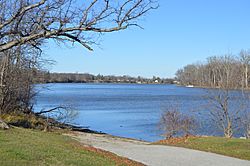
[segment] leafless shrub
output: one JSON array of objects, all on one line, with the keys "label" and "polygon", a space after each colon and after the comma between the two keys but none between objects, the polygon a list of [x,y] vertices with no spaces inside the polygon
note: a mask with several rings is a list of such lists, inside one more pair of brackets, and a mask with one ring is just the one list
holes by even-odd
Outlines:
[{"label": "leafless shrub", "polygon": [[241,122],[242,122],[243,127],[244,131],[244,136],[248,139],[250,139],[250,112],[246,113],[244,117],[243,117]]},{"label": "leafless shrub", "polygon": [[171,138],[176,135],[177,135],[181,128],[180,115],[180,113],[176,110],[172,110],[174,111],[167,111],[163,113],[161,117],[160,124],[163,129],[166,133],[165,134],[166,138]]},{"label": "leafless shrub", "polygon": [[183,115],[182,114],[181,122],[181,126],[183,133],[185,136],[192,135],[195,131],[196,127],[197,129],[197,124],[195,118],[191,116]]},{"label": "leafless shrub", "polygon": [[165,110],[161,116],[160,123],[161,128],[165,131],[165,135],[167,139],[179,135],[191,135],[194,130],[196,127],[196,121],[193,117],[186,115],[182,114],[176,107],[170,107],[166,111]]}]

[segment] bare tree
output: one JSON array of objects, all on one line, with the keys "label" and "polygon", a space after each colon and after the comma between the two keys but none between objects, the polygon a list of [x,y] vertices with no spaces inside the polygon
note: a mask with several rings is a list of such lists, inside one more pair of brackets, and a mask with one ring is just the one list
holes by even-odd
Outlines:
[{"label": "bare tree", "polygon": [[165,131],[165,135],[167,139],[171,138],[178,135],[184,135],[186,136],[191,135],[195,128],[197,127],[196,120],[192,117],[191,116],[182,114],[179,110],[179,107],[174,106],[170,106],[167,110],[162,113],[160,121],[160,127]]},{"label": "bare tree", "polygon": [[242,117],[241,122],[243,126],[244,134],[247,139],[250,139],[250,112],[246,112],[248,113],[244,114],[243,119]]},{"label": "bare tree", "polygon": [[158,7],[158,4],[152,0],[121,0],[117,1],[103,0],[17,0],[0,0],[0,88],[0,113],[11,113],[15,112],[28,113],[32,113],[32,99],[36,93],[33,88],[34,81],[33,76],[40,69],[41,61],[39,61],[42,52],[42,48],[46,43],[47,40],[51,39],[59,43],[78,43],[89,50],[93,50],[91,46],[96,43],[100,34],[123,30],[131,26],[141,27],[138,23],[139,19],[143,17],[149,11]]},{"label": "bare tree", "polygon": [[240,61],[242,62],[243,72],[242,71],[243,78],[242,76],[243,80],[242,78],[243,86],[242,84],[243,88],[247,88],[248,89],[249,72],[250,58],[250,52],[245,50],[242,50],[240,53]]},{"label": "bare tree", "polygon": [[[32,101],[33,96],[34,98],[35,92],[33,86],[33,80],[32,78],[34,70],[38,68],[37,63],[38,58],[34,52],[31,53],[32,48],[29,53],[23,49],[16,47],[16,49],[12,49],[1,53],[0,64],[1,75],[0,80],[0,113],[21,112],[25,112],[27,113],[31,111],[33,106]],[[35,51],[37,50],[32,50]]]},{"label": "bare tree", "polygon": [[[186,65],[184,68],[177,71],[176,75],[181,84],[186,85],[191,84],[195,86],[199,86],[211,88],[225,88],[225,86],[230,86],[231,90],[232,89],[242,88],[242,82],[241,82],[243,73],[245,75],[242,69],[243,64],[242,63],[239,59],[229,54],[230,55],[220,56],[215,56],[209,57],[205,63],[199,63],[190,65]],[[245,83],[245,76],[244,75],[244,79]],[[233,72],[230,71],[232,70]]]},{"label": "bare tree", "polygon": [[[225,137],[230,138],[233,136],[234,132],[239,126],[237,126],[239,121],[241,117],[241,112],[245,110],[245,106],[242,102],[241,104],[241,99],[244,100],[243,98],[234,96],[235,94],[228,89],[224,89],[222,90],[216,89],[218,90],[209,90],[208,94],[209,102],[209,106],[208,108],[212,118],[212,120],[217,126],[217,127],[223,131]],[[238,107],[235,106],[238,105]]]},{"label": "bare tree", "polygon": [[[232,55],[226,55],[220,57],[217,62],[217,68],[218,70],[216,75],[218,79],[216,87],[211,87],[216,89],[209,90],[208,97],[210,100],[210,106],[209,110],[211,114],[214,121],[220,129],[222,129],[225,137],[230,138],[233,136],[235,128],[236,128],[241,115],[240,112],[245,110],[245,94],[239,91],[233,91],[233,89],[237,89],[241,87],[239,83],[242,77],[238,74],[240,67],[235,59]],[[238,107],[234,106],[238,105]]]},{"label": "bare tree", "polygon": [[176,110],[170,110],[172,111],[167,111],[163,113],[161,117],[160,124],[162,128],[166,133],[165,134],[166,138],[171,138],[179,133],[181,128],[181,120],[180,113]]},{"label": "bare tree", "polygon": [[[235,130],[239,128],[239,122],[243,117],[244,111],[245,113],[248,106],[248,91],[246,90],[248,87],[248,69],[250,60],[248,56],[248,52],[242,51],[239,58],[237,58],[231,54],[227,54],[223,56],[215,56],[208,58],[206,62],[202,65],[194,65],[197,67],[192,67],[193,70],[190,70],[190,65],[188,65],[178,72],[177,78],[179,78],[181,83],[185,85],[190,83],[196,86],[200,86],[201,85],[208,88],[212,88],[207,90],[208,105],[209,105],[208,109],[212,116],[212,120],[217,124],[218,128],[222,130],[225,137],[231,138],[233,135]],[[196,78],[196,81],[192,79],[182,79],[187,77],[190,78]],[[199,82],[198,80],[204,80]]]},{"label": "bare tree", "polygon": [[197,123],[196,119],[192,116],[182,115],[181,120],[181,128],[184,135],[184,136],[188,136],[193,134],[194,133],[196,128],[197,128]]},{"label": "bare tree", "polygon": [[103,0],[89,0],[85,1],[67,0],[0,0],[0,6],[1,10],[0,15],[0,52],[13,48],[13,47],[27,44],[39,49],[46,39],[53,39],[59,42],[65,42],[67,41],[72,43],[77,42],[89,50],[92,50],[91,45],[95,43],[94,36],[103,33],[123,30],[131,26],[136,26],[141,27],[138,23],[138,19],[145,15],[150,10],[158,7],[155,1],[149,0],[121,0],[117,1]]}]

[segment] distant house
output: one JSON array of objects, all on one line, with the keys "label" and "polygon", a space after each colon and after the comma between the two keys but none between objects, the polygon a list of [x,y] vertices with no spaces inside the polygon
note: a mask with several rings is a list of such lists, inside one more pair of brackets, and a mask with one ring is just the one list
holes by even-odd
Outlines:
[{"label": "distant house", "polygon": [[172,82],[175,84],[180,84],[180,82],[175,80],[175,81]]},{"label": "distant house", "polygon": [[159,83],[159,80],[155,80],[154,83]]}]

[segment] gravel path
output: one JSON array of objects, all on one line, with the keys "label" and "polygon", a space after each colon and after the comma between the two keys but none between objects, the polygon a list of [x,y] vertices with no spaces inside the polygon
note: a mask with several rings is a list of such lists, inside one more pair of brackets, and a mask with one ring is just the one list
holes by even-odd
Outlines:
[{"label": "gravel path", "polygon": [[146,165],[153,166],[226,166],[250,166],[250,161],[242,160],[221,155],[211,153],[188,149],[183,148],[160,145],[149,145],[149,143],[140,141],[123,138],[115,137],[108,135],[93,134],[76,132],[75,134],[71,134],[70,136],[82,143],[88,145],[111,152],[124,157],[140,162]]}]

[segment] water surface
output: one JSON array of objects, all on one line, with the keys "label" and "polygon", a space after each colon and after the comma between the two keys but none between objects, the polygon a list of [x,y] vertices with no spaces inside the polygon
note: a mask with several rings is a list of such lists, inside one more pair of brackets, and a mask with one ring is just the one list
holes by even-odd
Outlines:
[{"label": "water surface", "polygon": [[[198,134],[204,135],[211,134],[217,134],[214,129],[213,125],[206,120],[209,119],[208,113],[203,110],[206,102],[204,98],[206,91],[205,89],[180,87],[175,85],[160,85],[156,84],[152,85],[132,84],[80,84],[75,83],[65,84],[58,84],[41,84],[36,86],[37,89],[42,89],[36,99],[36,104],[35,108],[37,112],[43,108],[51,108],[59,105],[63,105],[67,104],[72,105],[79,111],[79,115],[73,121],[74,124],[83,126],[87,126],[94,130],[100,131],[114,135],[119,136],[140,139],[150,141],[154,141],[164,138],[161,136],[162,132],[158,125],[160,117],[163,111],[173,103],[179,107],[181,112],[196,116],[199,120],[200,126],[197,130]],[[42,88],[46,85],[46,89]]]}]

